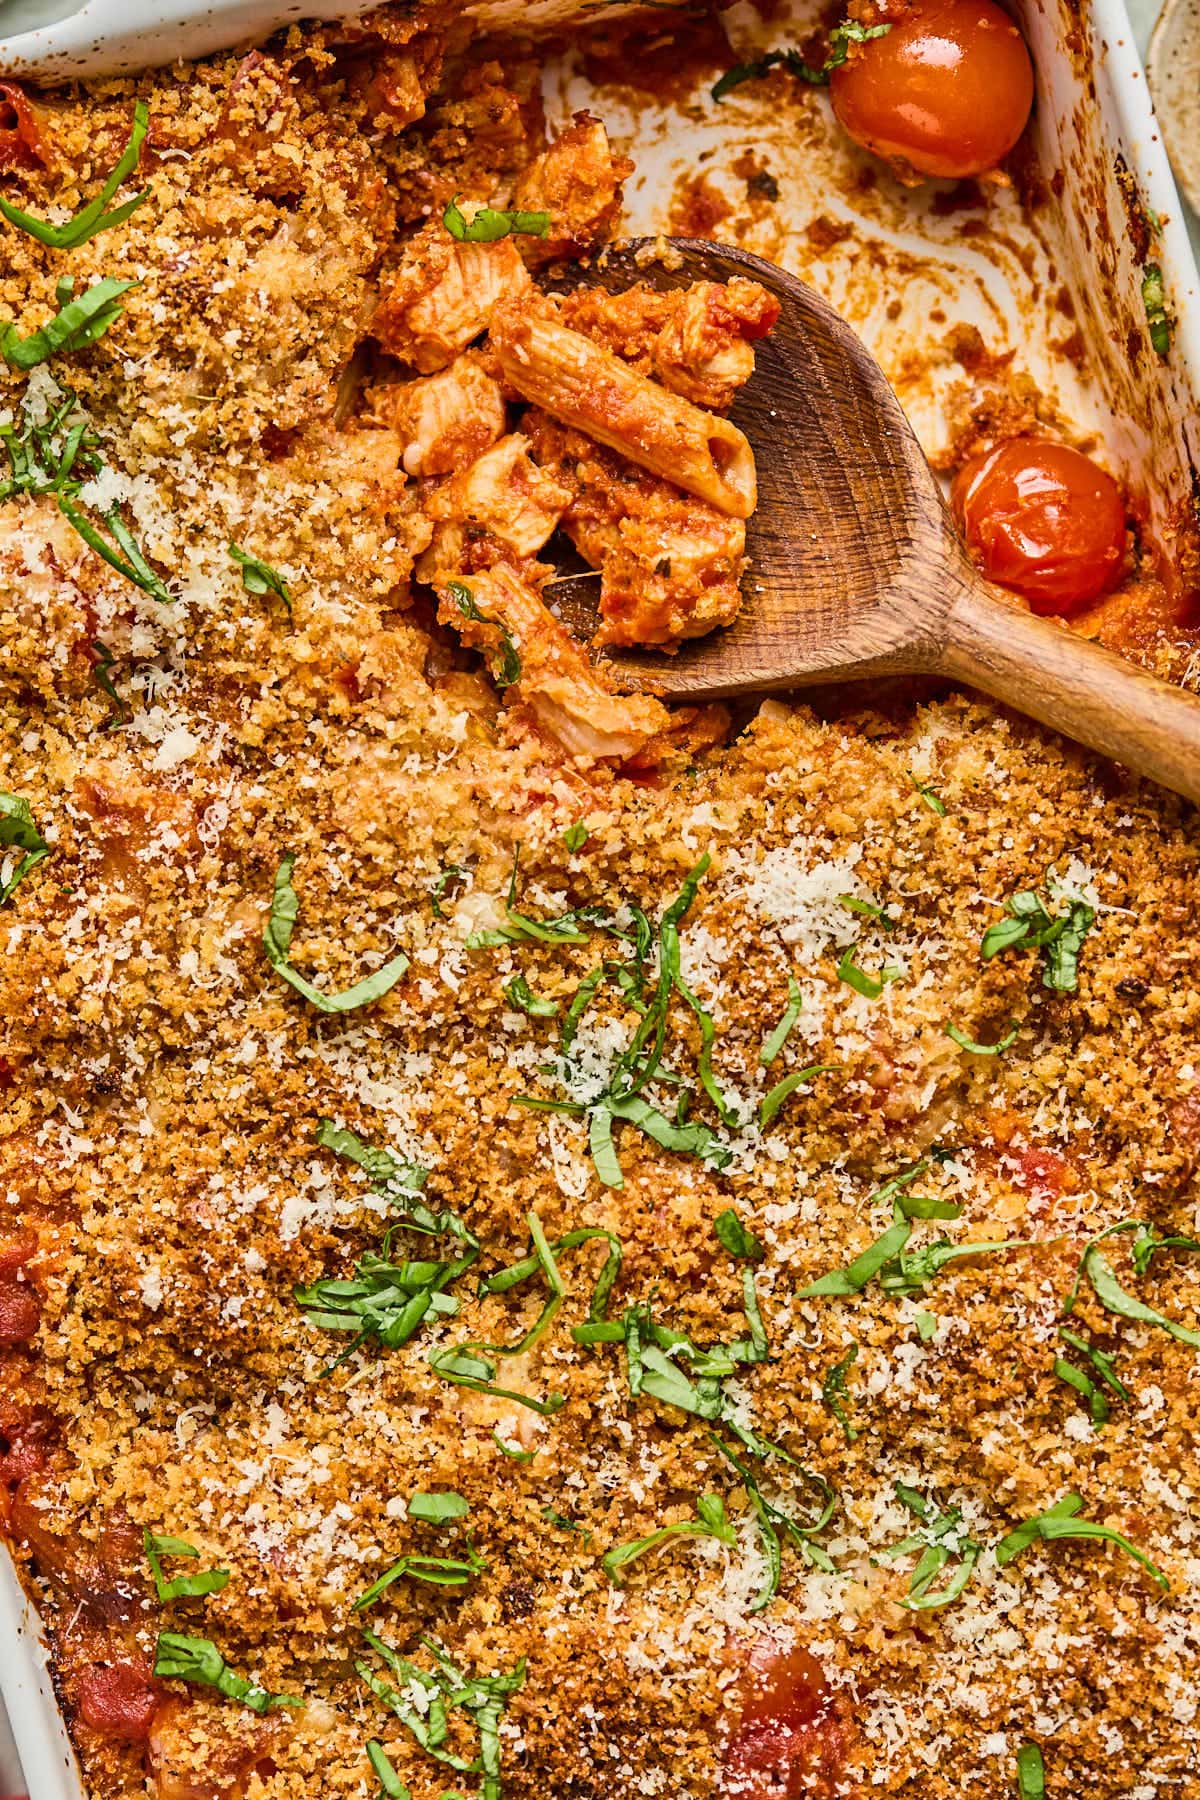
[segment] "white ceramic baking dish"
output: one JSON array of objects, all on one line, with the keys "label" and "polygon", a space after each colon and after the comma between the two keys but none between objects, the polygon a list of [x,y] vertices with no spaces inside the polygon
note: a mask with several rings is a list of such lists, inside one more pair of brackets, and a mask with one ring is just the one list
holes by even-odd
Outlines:
[{"label": "white ceramic baking dish", "polygon": [[[685,195],[719,215],[707,235],[732,235],[811,281],[833,300],[867,340],[896,384],[927,450],[936,455],[946,440],[945,405],[966,377],[945,342],[953,325],[975,324],[987,354],[1011,357],[1077,432],[1094,431],[1107,457],[1144,497],[1149,528],[1163,536],[1191,497],[1200,451],[1200,283],[1122,0],[1093,0],[1086,36],[1065,0],[1019,0],[1017,7],[1039,71],[1034,145],[1044,174],[1062,170],[1062,182],[1049,182],[1030,224],[1013,195],[994,198],[990,217],[1007,243],[991,244],[960,229],[973,214],[941,184],[908,194],[885,178],[864,192],[853,187],[858,153],[820,124],[825,98],[812,96],[802,132],[748,84],[716,107],[703,87],[667,108],[629,87],[593,90],[572,50],[546,68],[545,93],[552,122],[589,101],[638,158],[628,196],[631,227],[658,231]],[[83,1789],[46,1669],[37,1620],[6,1557],[0,1554],[0,1683],[33,1800],[82,1800]],[[183,0],[93,0],[72,12],[70,0],[49,0],[67,18],[30,38],[0,41],[0,70],[45,80],[90,52],[102,11],[155,31],[161,56],[183,54],[184,45],[169,33]],[[1137,244],[1127,216],[1129,179],[1164,223],[1151,254],[1162,266],[1177,325],[1170,360],[1162,364],[1148,348],[1140,288],[1145,246]],[[590,23],[628,9],[617,3],[601,11],[585,0],[482,0],[471,9],[482,26],[564,25],[586,14]],[[794,35],[779,9],[767,29],[753,8],[740,2],[725,16],[738,52],[748,55]],[[207,13],[205,49],[243,36],[246,7],[216,0]],[[747,155],[768,168],[779,198],[750,219],[745,206]],[[335,0],[260,0],[262,20],[351,10]],[[35,0],[0,0],[0,23],[30,17]],[[1075,325],[1087,350],[1085,374],[1064,347]],[[817,9],[798,0],[792,28]]]}]

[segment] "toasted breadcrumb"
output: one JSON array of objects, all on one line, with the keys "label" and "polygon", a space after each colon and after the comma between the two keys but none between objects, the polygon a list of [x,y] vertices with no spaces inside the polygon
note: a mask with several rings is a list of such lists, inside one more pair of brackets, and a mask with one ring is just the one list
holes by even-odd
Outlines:
[{"label": "toasted breadcrumb", "polygon": [[[1198,1789],[1195,1660],[1200,1636],[1194,1349],[1104,1308],[1085,1285],[1078,1331],[1115,1357],[1126,1399],[1100,1431],[1053,1369],[1062,1308],[1086,1240],[1133,1216],[1185,1238],[1196,1233],[1200,1153],[1197,843],[1193,814],[1034,727],[960,695],[862,694],[817,711],[769,700],[736,731],[721,711],[613,695],[549,614],[542,541],[551,514],[568,530],[613,529],[583,479],[590,456],[630,510],[663,488],[547,421],[531,419],[512,451],[484,350],[468,351],[477,411],[444,412],[440,371],[487,323],[430,213],[460,191],[504,199],[480,180],[518,183],[541,154],[529,49],[503,47],[462,69],[451,7],[390,7],[365,21],[138,81],[152,117],[149,200],[120,228],[62,256],[10,232],[0,304],[23,334],[52,313],[62,271],[139,280],[116,326],[79,358],[58,360],[32,385],[42,404],[68,379],[95,425],[114,501],[177,597],[168,607],[125,581],[86,547],[48,495],[0,505],[0,789],[26,797],[49,849],[4,914],[0,971],[0,1492],[5,1526],[43,1620],[89,1800],[363,1800],[377,1737],[416,1800],[476,1792],[428,1755],[355,1673],[363,1623],[427,1668],[432,1637],[479,1675],[529,1667],[499,1726],[505,1800],[757,1800],[744,1736],[745,1666],[771,1645],[802,1648],[822,1683],[820,1703],[776,1752],[800,1792],[864,1800],[993,1800],[1014,1790],[1015,1751],[1043,1744],[1053,1794],[1173,1800]],[[746,1487],[714,1445],[709,1425],[649,1395],[635,1397],[620,1344],[579,1345],[602,1252],[593,1242],[560,1254],[564,1308],[499,1384],[562,1408],[548,1414],[440,1379],[427,1356],[435,1346],[514,1343],[544,1299],[537,1283],[479,1295],[464,1279],[460,1309],[394,1349],[347,1343],[307,1320],[294,1289],[349,1276],[398,1216],[355,1167],[315,1141],[320,1119],[429,1170],[424,1199],[455,1212],[480,1242],[485,1276],[528,1254],[531,1213],[549,1237],[599,1226],[625,1250],[612,1316],[637,1302],[700,1346],[745,1333],[743,1270],[713,1232],[732,1206],[764,1247],[756,1271],[771,1359],[727,1383],[734,1418],[804,1466],[756,1464],[767,1500],[810,1516],[813,1471],[837,1489],[837,1511],[817,1539],[833,1573],[786,1544],[780,1589],[754,1612],[765,1565]],[[558,1097],[562,1020],[583,979],[629,945],[592,922],[565,943],[534,936],[469,945],[508,920],[515,850],[515,901],[536,922],[585,908],[632,932],[633,906],[656,920],[703,857],[712,858],[680,927],[680,974],[713,1026],[724,1121],[698,1085],[698,1014],[676,995],[669,1069],[729,1154],[725,1165],[661,1148],[633,1123],[614,1126],[623,1186],[602,1185],[579,1114],[529,1111],[514,1096]],[[881,1183],[928,1155],[919,1188],[961,1215],[918,1228],[1018,1248],[952,1263],[921,1293],[799,1298],[799,1289],[845,1265],[891,1222]],[[96,191],[124,144],[134,88],[128,82],[57,97],[38,117],[54,160],[20,171],[21,204],[71,210]],[[1008,895],[1034,887],[1093,907],[1075,993],[1054,994],[1034,953],[978,954]],[[913,1562],[897,1481],[962,1517],[984,1546],[973,1580],[952,1606],[905,1608]],[[300,904],[290,955],[324,994],[356,983],[403,948],[410,968],[379,1002],[324,1016],[278,978],[261,946],[286,851]],[[211,1638],[233,1671],[306,1704],[260,1716],[207,1687],[153,1679],[160,1630]],[[1076,1489],[1090,1518],[1126,1534],[1170,1579],[1170,1593],[1100,1542],[1039,1543],[1002,1569],[1003,1534]],[[613,983],[582,1017],[568,1074],[580,1108],[594,1105],[640,1016]],[[482,456],[527,454],[544,515],[515,537],[512,520],[453,505]],[[1108,1246],[1122,1282],[1161,1312],[1200,1321],[1200,1259],[1169,1251],[1136,1278],[1126,1236]],[[205,1598],[159,1602],[141,1530],[183,1538],[230,1582]],[[629,1566],[617,1587],[600,1559],[614,1546],[693,1517],[697,1495],[721,1494],[733,1541],[683,1535]],[[353,1603],[398,1557],[462,1554],[468,1534],[485,1567],[463,1588],[400,1579],[363,1616]],[[454,281],[472,328],[413,315],[406,275],[418,257]],[[470,579],[481,624],[414,578],[420,558]],[[470,1504],[461,1526],[422,1525],[409,1495],[454,1490]],[[284,578],[291,602],[246,590],[231,539]],[[858,1345],[845,1383],[853,1439],[821,1397],[828,1371]],[[873,998],[838,978],[838,961],[897,972]],[[824,1065],[760,1125],[765,1094],[787,1073]],[[761,1050],[796,983],[800,1011],[769,1068]],[[659,361],[674,313],[626,350]],[[368,329],[406,365],[354,361]],[[965,1052],[944,1030],[991,1045],[1016,1026],[1003,1056]],[[531,1015],[512,998],[514,976],[558,1015]],[[460,1713],[447,1741],[469,1761],[478,1748]],[[509,632],[522,677],[492,678]],[[429,1239],[401,1236],[392,1254],[424,1255]],[[100,654],[129,722],[116,727]],[[3,405],[20,407],[22,382],[6,375]]]}]

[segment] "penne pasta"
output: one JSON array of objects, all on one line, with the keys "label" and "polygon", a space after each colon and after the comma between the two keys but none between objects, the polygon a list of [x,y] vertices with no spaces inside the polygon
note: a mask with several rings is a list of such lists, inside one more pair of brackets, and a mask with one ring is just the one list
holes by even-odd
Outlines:
[{"label": "penne pasta", "polygon": [[754,456],[745,435],[728,420],[704,411],[626,366],[609,351],[548,317],[506,305],[493,318],[490,337],[504,378],[524,397],[566,424],[572,425],[638,464],[715,506],[720,512],[744,520],[754,511],[757,495]]},{"label": "penne pasta", "polygon": [[[508,698],[527,708],[542,730],[582,766],[605,760],[624,761],[645,750],[650,741],[668,729],[671,718],[661,703],[645,694],[614,694],[563,625],[550,613],[538,593],[509,568],[498,565],[447,588],[439,606],[439,619],[454,626],[466,641],[493,652],[500,633],[506,635],[516,662]],[[457,588],[469,596],[469,610],[455,596]]]}]

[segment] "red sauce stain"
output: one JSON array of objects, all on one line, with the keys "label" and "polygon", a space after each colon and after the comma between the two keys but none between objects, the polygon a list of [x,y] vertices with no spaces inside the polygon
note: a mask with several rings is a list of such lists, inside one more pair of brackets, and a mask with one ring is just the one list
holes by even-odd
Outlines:
[{"label": "red sauce stain", "polygon": [[1051,1148],[1034,1145],[1011,1146],[1002,1160],[1002,1165],[1013,1185],[1029,1196],[1028,1212],[1031,1216],[1041,1217],[1051,1212],[1064,1193],[1074,1192],[1079,1187],[1079,1179],[1074,1167],[1067,1158]]},{"label": "red sauce stain", "polygon": [[705,176],[701,174],[682,180],[678,185],[670,210],[669,225],[672,232],[685,236],[710,237],[718,235],[717,228],[730,215],[732,208],[719,188]]},{"label": "red sauce stain", "polygon": [[699,86],[708,86],[736,60],[718,21],[710,17],[702,22],[692,15],[683,31],[667,19],[635,33],[617,26],[592,32],[585,41],[585,74],[591,85],[652,94],[658,106],[690,99]]},{"label": "red sauce stain", "polygon": [[[23,1482],[46,1468],[56,1432],[54,1421],[42,1406],[7,1386],[13,1371],[0,1365],[0,1528],[9,1529],[12,1496]],[[16,1359],[11,1355],[4,1360],[11,1364]]]},{"label": "red sauce stain", "polygon": [[48,164],[49,158],[44,148],[34,111],[21,88],[10,82],[0,82],[0,170],[31,167]]},{"label": "red sauce stain", "polygon": [[85,1723],[100,1734],[130,1742],[142,1742],[148,1738],[153,1717],[162,1699],[162,1692],[144,1667],[123,1661],[91,1667],[80,1679],[78,1704],[80,1716]]},{"label": "red sauce stain", "polygon": [[6,1238],[0,1238],[0,1343],[14,1344],[26,1342],[36,1334],[40,1320],[40,1302],[37,1292],[20,1273],[39,1248],[35,1232],[27,1230]]},{"label": "red sauce stain", "polygon": [[26,1432],[5,1433],[0,1438],[0,1483],[6,1486],[14,1485],[45,1468],[48,1452],[41,1435],[32,1427]]},{"label": "red sauce stain", "polygon": [[14,1344],[26,1342],[35,1336],[40,1322],[41,1310],[38,1298],[31,1286],[14,1278],[0,1279],[0,1343]]},{"label": "red sauce stain", "polygon": [[801,1646],[785,1648],[766,1641],[752,1651],[742,1684],[740,1717],[725,1752],[720,1793],[723,1800],[833,1800],[844,1769],[847,1737],[817,1658]]},{"label": "red sauce stain", "polygon": [[36,1473],[18,1485],[11,1504],[10,1523],[12,1537],[27,1546],[42,1575],[65,1590],[78,1604],[71,1626],[79,1633],[103,1632],[107,1637],[141,1616],[146,1595],[146,1576],[141,1554],[141,1531],[120,1512],[108,1515],[95,1541],[83,1537],[74,1518],[63,1516],[60,1493],[55,1483],[39,1479]]},{"label": "red sauce stain", "polygon": [[11,1236],[0,1237],[0,1277],[11,1277],[33,1257],[38,1247],[37,1234],[31,1230],[23,1230]]}]

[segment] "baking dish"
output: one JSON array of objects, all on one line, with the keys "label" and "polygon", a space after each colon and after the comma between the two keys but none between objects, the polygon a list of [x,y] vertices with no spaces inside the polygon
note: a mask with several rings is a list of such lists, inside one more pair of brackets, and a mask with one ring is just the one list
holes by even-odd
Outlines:
[{"label": "baking dish", "polygon": [[[1080,432],[1094,431],[1143,501],[1150,527],[1165,538],[1191,493],[1196,454],[1197,280],[1124,12],[1102,0],[1092,9],[1089,40],[1071,57],[1065,50],[1067,13],[1048,3],[1022,12],[1041,78],[1035,141],[1043,168],[1064,171],[1060,192],[1047,185],[1030,225],[1022,221],[1016,196],[1000,195],[994,204],[1010,242],[997,246],[960,231],[972,207],[940,187],[913,196],[885,180],[845,200],[857,154],[839,142],[790,142],[791,122],[774,119],[752,84],[718,106],[686,102],[669,107],[629,87],[593,91],[571,51],[547,67],[545,87],[552,121],[591,101],[638,156],[639,168],[629,192],[629,220],[638,231],[666,226],[671,204],[710,219],[710,235],[732,235],[815,282],[862,332],[897,385],[932,456],[946,448],[945,406],[965,367],[945,341],[955,327],[974,326],[988,355],[1012,357]],[[38,1645],[36,1621],[7,1562],[0,1567],[0,1674],[34,1800],[79,1800],[81,1789]],[[1178,324],[1170,360],[1160,364],[1146,345],[1139,284],[1150,249],[1130,220],[1130,180],[1165,224],[1151,255],[1161,263]],[[569,25],[583,11],[570,0],[546,0],[535,9],[503,4],[474,9],[482,25]],[[734,164],[749,154],[768,161],[778,196],[769,213],[741,210]],[[769,34],[749,6],[736,6],[727,17],[736,50],[747,56],[789,35],[788,22],[776,15]],[[1061,297],[1069,289],[1078,339]]]}]

